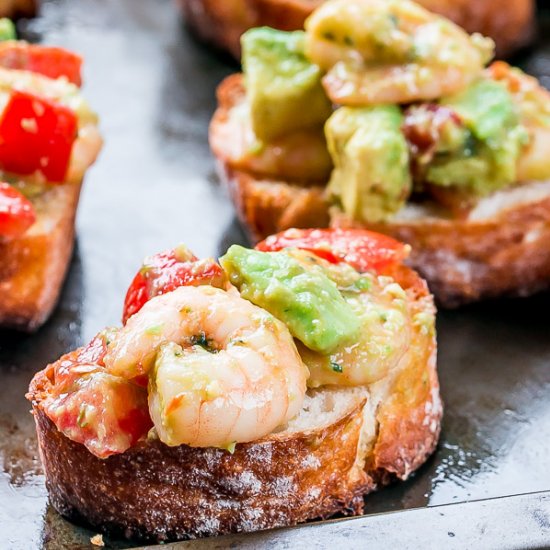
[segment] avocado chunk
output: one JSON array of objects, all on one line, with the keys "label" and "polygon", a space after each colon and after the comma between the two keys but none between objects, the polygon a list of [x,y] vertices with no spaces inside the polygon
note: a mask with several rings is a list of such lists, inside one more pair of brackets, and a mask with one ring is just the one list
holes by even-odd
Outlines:
[{"label": "avocado chunk", "polygon": [[0,18],[0,41],[15,40],[17,39],[15,26],[13,22],[8,18]]},{"label": "avocado chunk", "polygon": [[340,293],[335,283],[328,278],[320,269],[306,269],[300,262],[284,252],[275,252],[269,253],[250,250],[234,244],[220,260],[222,266],[228,274],[231,283],[237,287],[242,297],[266,310],[286,324],[292,335],[310,349],[323,353],[330,353],[346,342],[351,342],[359,336],[360,322],[356,314]]},{"label": "avocado chunk", "polygon": [[377,106],[375,107],[343,107],[337,110],[326,123],[325,130],[328,146],[335,165],[329,184],[329,192],[341,205],[344,211],[354,219],[367,222],[379,222],[388,218],[402,207],[410,193],[411,187],[408,147],[404,136],[401,131],[403,116],[398,106]]},{"label": "avocado chunk", "polygon": [[181,398],[186,390],[200,396],[200,400],[204,402],[212,400],[220,395],[219,384],[211,374],[212,354],[199,345],[194,346],[185,352],[180,345],[172,342],[165,344],[160,348],[153,368],[150,373],[148,385],[149,405],[149,411],[160,440],[167,445],[174,446],[191,443],[188,427],[182,420],[182,407],[188,407],[188,402]]},{"label": "avocado chunk", "polygon": [[522,148],[528,141],[528,135],[524,126],[520,124],[517,108],[511,95],[503,84],[491,80],[481,79],[459,94],[441,100],[440,104],[450,108],[458,115],[466,131],[465,139],[457,141],[455,149],[447,147],[436,152],[426,172],[426,180],[430,183],[443,186],[456,186],[478,195],[484,195],[516,182],[518,161]]},{"label": "avocado chunk", "polygon": [[321,84],[321,69],[308,61],[304,55],[304,35],[303,31],[283,32],[265,27],[248,30],[241,38],[243,55],[242,60],[247,94],[250,104],[253,131],[259,139],[267,142],[296,131],[303,129],[322,126],[331,113],[332,108]]}]

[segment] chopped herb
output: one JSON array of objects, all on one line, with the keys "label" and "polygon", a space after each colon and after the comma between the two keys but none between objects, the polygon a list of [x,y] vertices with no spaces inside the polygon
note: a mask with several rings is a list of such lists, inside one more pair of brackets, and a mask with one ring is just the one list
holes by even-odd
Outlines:
[{"label": "chopped herb", "polygon": [[379,314],[380,320],[384,323],[386,323],[388,319],[388,316],[386,312],[382,312]]},{"label": "chopped herb", "polygon": [[163,328],[163,324],[162,323],[157,325],[153,325],[145,329],[145,334],[152,336],[157,336],[161,334]]},{"label": "chopped herb", "polygon": [[84,404],[82,404],[80,408],[77,420],[77,423],[79,427],[84,428],[88,425],[87,412],[88,407]]},{"label": "chopped herb", "polygon": [[396,15],[392,14],[390,14],[389,17],[390,20],[393,25],[393,26],[398,27],[399,23],[399,19]]},{"label": "chopped herb", "polygon": [[323,34],[323,38],[329,41],[335,41],[335,36],[332,32],[328,31],[325,31]]},{"label": "chopped herb", "polygon": [[330,363],[330,364],[333,371],[337,373],[342,373],[343,371],[343,367],[337,363],[333,362]]},{"label": "chopped herb", "polygon": [[193,336],[191,340],[193,345],[197,345],[202,347],[208,350],[210,349],[210,342],[203,331],[197,335]]},{"label": "chopped herb", "polygon": [[349,36],[345,36],[344,39],[344,43],[348,46],[354,46],[354,42],[352,38]]},{"label": "chopped herb", "polygon": [[363,291],[368,291],[370,290],[372,286],[372,282],[370,278],[366,277],[361,277],[355,282],[355,286],[358,290]]}]

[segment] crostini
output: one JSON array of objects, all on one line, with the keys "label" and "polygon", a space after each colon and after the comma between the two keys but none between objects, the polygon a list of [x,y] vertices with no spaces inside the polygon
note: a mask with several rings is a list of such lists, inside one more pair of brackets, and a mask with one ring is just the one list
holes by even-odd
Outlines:
[{"label": "crostini", "polygon": [[306,20],[306,31],[284,32],[266,28],[249,30],[243,37],[243,75],[231,75],[218,89],[219,107],[210,126],[210,143],[243,223],[255,241],[288,227],[327,226],[364,227],[393,236],[412,245],[410,265],[420,272],[441,304],[451,306],[501,295],[527,295],[550,286],[550,94],[535,79],[501,61],[488,64],[494,51],[492,41],[479,35],[469,35],[451,22],[407,0],[328,0]]},{"label": "crostini", "polygon": [[97,118],[79,92],[81,61],[79,56],[62,48],[34,45],[12,39],[9,30],[10,22],[4,19],[3,38],[9,38],[0,42],[0,89],[2,109],[0,122],[0,326],[32,331],[39,327],[48,317],[57,300],[73,249],[75,217],[82,180],[87,169],[95,160],[101,148],[102,142],[97,126]]},{"label": "crostini", "polygon": [[[204,40],[232,53],[237,59],[241,56],[240,36],[252,27],[267,26],[286,31],[301,30],[307,17],[326,0],[178,0],[188,24],[196,34]],[[423,7],[450,19],[469,32],[479,32],[495,39],[498,56],[506,56],[529,43],[534,33],[534,18],[535,4],[534,0],[486,0],[418,0]]]},{"label": "crostini", "polygon": [[103,330],[90,344],[64,356],[33,377],[27,397],[31,400],[50,501],[61,514],[108,534],[143,540],[165,541],[287,526],[340,513],[347,515],[362,513],[364,495],[394,480],[405,480],[432,454],[438,439],[442,412],[437,375],[433,301],[425,283],[402,262],[409,248],[390,238],[361,230],[295,230],[268,239],[254,250],[233,245],[219,261],[198,259],[183,246],[147,259],[129,287],[124,307],[124,326]]}]

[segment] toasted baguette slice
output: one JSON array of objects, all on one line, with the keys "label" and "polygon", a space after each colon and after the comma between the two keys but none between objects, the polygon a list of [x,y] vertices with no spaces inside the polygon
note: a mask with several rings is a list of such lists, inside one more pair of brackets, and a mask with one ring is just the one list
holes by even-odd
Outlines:
[{"label": "toasted baguette slice", "polygon": [[72,147],[71,154],[64,181],[55,183],[45,182],[42,175],[34,174],[19,176],[26,189],[41,190],[38,194],[30,196],[36,215],[36,222],[22,235],[10,241],[0,237],[0,327],[10,327],[28,331],[36,330],[49,316],[58,298],[72,252],[74,239],[74,223],[82,181],[88,168],[94,163],[102,147],[102,139],[97,126],[97,118],[84,101],[77,102],[75,96],[79,89],[66,79],[52,79],[46,76],[24,70],[9,69],[4,67],[0,69],[3,97],[6,101],[9,89],[22,89],[74,109],[74,105],[78,105],[78,133]]},{"label": "toasted baguette slice", "polygon": [[67,269],[73,248],[74,238],[74,223],[81,185],[76,183],[68,183],[51,188],[33,202],[37,213],[37,222],[20,238],[6,242],[0,242],[0,326],[32,331],[39,327],[48,317],[56,303]]},{"label": "toasted baguette slice", "polygon": [[[268,26],[283,30],[294,30],[303,28],[304,22],[313,10],[322,4],[324,0],[178,0],[185,14],[187,23],[202,39],[230,52],[235,58],[240,59],[240,35],[251,27]],[[534,24],[534,0],[460,0],[416,0],[419,4],[432,11],[448,18],[464,28],[470,33],[479,32],[494,39],[496,43],[498,56],[505,56],[528,43],[533,36]]]},{"label": "toasted baguette slice", "polygon": [[[531,183],[499,191],[482,200],[463,217],[457,217],[433,203],[419,204],[410,203],[389,222],[369,225],[369,229],[390,235],[411,245],[413,249],[408,263],[425,278],[440,304],[451,307],[485,298],[504,295],[525,296],[550,287],[550,181]],[[228,125],[233,123],[230,116],[231,109],[245,96],[240,75],[234,75],[223,81],[218,90],[219,107],[214,116],[210,131],[210,143],[218,162],[221,178],[227,184],[239,217],[254,242],[290,227],[319,227],[328,226],[349,227],[357,225],[335,210],[329,215],[330,208],[324,194],[324,184],[284,181],[247,172],[234,149],[240,138],[234,134],[232,143],[227,143]]]},{"label": "toasted baguette slice", "polygon": [[[436,346],[434,333],[414,324],[411,348],[388,376],[367,387],[345,388],[330,387],[309,391],[301,413],[281,430],[255,442],[238,444],[233,453],[216,448],[170,447],[155,439],[147,439],[124,453],[101,460],[60,433],[45,413],[42,404],[49,393],[55,364],[36,375],[31,384],[29,396],[32,401],[50,501],[59,512],[71,519],[84,522],[105,533],[132,538],[159,541],[217,535],[291,525],[336,514],[359,514],[363,509],[363,496],[395,479],[405,479],[423,463],[436,446],[442,412],[436,368]],[[413,312],[434,314],[433,302],[424,282],[410,269],[398,265],[392,274],[411,296]]]}]

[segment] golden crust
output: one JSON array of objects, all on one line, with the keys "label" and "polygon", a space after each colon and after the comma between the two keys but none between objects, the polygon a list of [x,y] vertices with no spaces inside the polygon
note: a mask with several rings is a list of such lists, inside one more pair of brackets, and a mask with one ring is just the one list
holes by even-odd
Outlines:
[{"label": "golden crust", "polygon": [[220,162],[219,169],[222,178],[227,184],[239,218],[252,241],[257,242],[270,235],[289,228],[327,227],[329,222],[329,211],[323,188],[318,186],[308,187],[295,186],[282,182],[275,182],[257,179],[253,176],[241,171],[235,171]]},{"label": "golden crust", "polygon": [[47,319],[56,303],[67,269],[73,248],[74,238],[74,223],[81,185],[68,183],[56,187],[48,191],[36,201],[37,219],[34,226],[20,238],[6,242],[0,242],[0,326],[32,331],[36,329]]},{"label": "golden crust", "polygon": [[[323,0],[179,0],[189,25],[205,40],[231,52],[233,56],[240,58],[240,36],[247,29],[257,26],[269,26],[285,30],[301,29],[307,17]],[[534,0],[484,0],[417,0],[419,4],[434,12],[449,18],[470,32],[479,32],[494,39],[497,44],[497,56],[505,56],[528,43],[533,36],[534,22]]]},{"label": "golden crust", "polygon": [[19,17],[31,17],[36,15],[37,5],[36,0],[0,0],[0,17],[18,18]]},{"label": "golden crust", "polygon": [[[429,281],[430,288],[439,301],[448,308],[462,304],[502,295],[525,296],[550,288],[550,195],[541,200],[516,206],[502,211],[489,219],[475,220],[427,220],[423,222],[407,222],[376,224],[369,227],[411,244],[413,250],[408,263]],[[333,225],[343,227],[353,225],[343,217],[333,218]]]},{"label": "golden crust", "polygon": [[[527,203],[519,199],[487,216],[476,218],[466,217],[458,218],[429,215],[408,220],[395,219],[389,222],[369,225],[369,229],[390,235],[411,245],[412,251],[408,263],[428,281],[431,290],[440,304],[450,307],[502,295],[525,296],[550,287],[550,191]],[[218,91],[220,106],[213,119],[210,132],[213,151],[218,160],[219,174],[228,186],[239,216],[253,241],[258,241],[274,233],[293,227],[324,227],[330,224],[339,227],[358,226],[341,214],[329,214],[329,205],[325,198],[323,185],[304,186],[298,183],[259,177],[235,168],[216,135],[225,118],[221,113],[231,107],[230,97],[236,98],[234,76],[229,87],[222,82]]]},{"label": "golden crust", "polygon": [[[41,404],[51,387],[52,365],[36,375],[31,384],[29,397],[32,401],[41,453],[51,502],[60,513],[74,520],[86,522],[102,532],[146,540],[168,540],[216,535],[291,525],[340,513],[348,515],[362,513],[364,495],[396,479],[405,479],[423,463],[436,446],[442,412],[435,364],[436,346],[434,334],[415,325],[411,349],[390,377],[354,394],[345,412],[336,419],[315,428],[273,434],[259,441],[237,445],[234,453],[212,448],[169,447],[157,440],[145,440],[124,453],[101,461],[83,446],[70,440],[60,433],[46,415]],[[433,302],[424,282],[408,268],[399,265],[392,274],[407,290],[413,301],[413,310],[433,312]],[[367,431],[373,439],[365,444]]]}]

